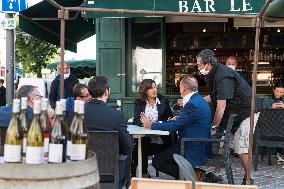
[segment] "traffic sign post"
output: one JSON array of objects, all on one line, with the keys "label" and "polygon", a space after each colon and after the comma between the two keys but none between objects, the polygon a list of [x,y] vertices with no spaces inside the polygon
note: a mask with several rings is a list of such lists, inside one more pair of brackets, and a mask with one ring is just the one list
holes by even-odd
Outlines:
[{"label": "traffic sign post", "polygon": [[5,19],[0,19],[0,28],[3,29],[11,30],[16,28],[16,22],[15,18],[3,18]]},{"label": "traffic sign post", "polygon": [[16,13],[21,11],[27,8],[26,4],[26,0],[0,0],[1,2],[0,7],[0,11],[6,13]]}]

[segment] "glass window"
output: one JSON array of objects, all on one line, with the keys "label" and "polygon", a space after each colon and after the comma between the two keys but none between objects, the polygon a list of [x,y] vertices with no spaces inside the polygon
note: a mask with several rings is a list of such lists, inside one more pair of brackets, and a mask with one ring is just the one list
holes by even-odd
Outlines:
[{"label": "glass window", "polygon": [[132,58],[132,77],[131,92],[138,92],[138,87],[140,83],[143,79],[151,79],[155,80],[156,84],[160,89],[162,86],[162,65],[163,65],[161,41],[161,22],[155,23],[141,23],[133,22],[131,27],[132,35],[131,42],[132,50],[131,48]]}]

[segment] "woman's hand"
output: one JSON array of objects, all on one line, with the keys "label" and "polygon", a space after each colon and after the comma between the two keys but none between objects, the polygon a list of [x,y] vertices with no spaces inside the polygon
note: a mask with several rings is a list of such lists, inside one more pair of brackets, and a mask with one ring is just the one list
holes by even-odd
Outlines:
[{"label": "woman's hand", "polygon": [[151,119],[150,119],[146,117],[144,112],[143,111],[140,115],[140,119],[142,124],[145,128],[151,128],[152,123]]}]

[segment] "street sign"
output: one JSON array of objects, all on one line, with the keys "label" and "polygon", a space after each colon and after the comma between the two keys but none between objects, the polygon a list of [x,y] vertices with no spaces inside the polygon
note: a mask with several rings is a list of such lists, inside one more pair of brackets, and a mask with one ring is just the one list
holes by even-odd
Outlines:
[{"label": "street sign", "polygon": [[1,4],[0,5],[0,12],[11,13],[16,13],[21,11],[27,8],[26,4],[26,0],[0,0]]},{"label": "street sign", "polygon": [[0,28],[5,29],[11,30],[16,28],[16,22],[15,18],[3,18],[5,19],[0,19]]}]

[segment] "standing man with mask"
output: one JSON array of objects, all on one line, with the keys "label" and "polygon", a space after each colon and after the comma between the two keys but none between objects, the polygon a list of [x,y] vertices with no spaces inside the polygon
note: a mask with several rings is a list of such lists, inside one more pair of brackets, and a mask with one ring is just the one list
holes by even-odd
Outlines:
[{"label": "standing man with mask", "polygon": [[229,56],[226,61],[226,66],[227,66],[232,69],[234,70],[242,76],[249,84],[251,87],[252,77],[251,79],[251,74],[247,72],[243,72],[241,68],[241,70],[235,68],[238,68],[238,64],[237,59],[235,56]]},{"label": "standing man with mask", "polygon": [[[217,60],[213,51],[208,49],[204,49],[197,56],[197,65],[198,69],[202,75],[204,75],[209,88],[210,95],[204,97],[208,103],[212,103],[213,109],[215,113],[214,115],[211,132],[215,134],[217,129],[222,132],[226,128],[229,116],[233,113],[237,113],[232,129],[233,135],[237,131],[240,126],[241,122],[250,116],[251,102],[251,97],[252,95],[251,88],[247,82],[235,71],[224,65],[217,63]],[[246,184],[246,179],[248,171],[247,160],[248,156],[244,155],[239,155],[240,159],[242,163],[245,173],[243,180],[243,184]],[[252,184],[254,180],[250,179]]]},{"label": "standing man with mask", "polygon": [[[68,64],[66,63],[64,63],[64,98],[72,97],[73,95],[73,88],[75,84],[79,83],[78,79],[74,76],[75,75],[70,74],[70,68]],[[60,98],[60,64],[58,64],[57,67],[58,74],[52,82],[50,88],[49,100],[50,104],[53,109],[55,108],[56,100],[57,102]]]}]

